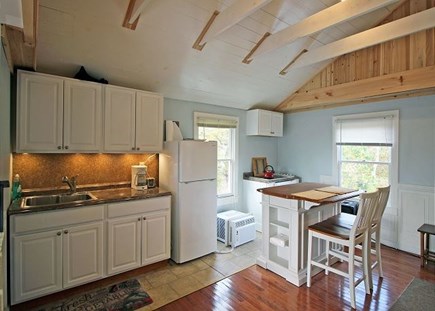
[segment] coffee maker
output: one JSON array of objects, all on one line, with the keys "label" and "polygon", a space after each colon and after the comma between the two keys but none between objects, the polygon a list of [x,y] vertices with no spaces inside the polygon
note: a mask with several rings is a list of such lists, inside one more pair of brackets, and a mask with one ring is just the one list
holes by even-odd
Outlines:
[{"label": "coffee maker", "polygon": [[145,162],[140,162],[139,165],[132,165],[131,168],[131,188],[138,190],[143,190],[147,189],[147,177],[146,179],[147,173],[147,166],[143,163]]}]

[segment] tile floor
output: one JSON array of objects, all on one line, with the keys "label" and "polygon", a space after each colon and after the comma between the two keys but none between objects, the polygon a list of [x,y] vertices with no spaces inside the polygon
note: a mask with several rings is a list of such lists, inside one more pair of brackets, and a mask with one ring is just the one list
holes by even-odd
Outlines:
[{"label": "tile floor", "polygon": [[[220,254],[214,253],[183,264],[177,264],[171,261],[166,267],[137,276],[143,288],[153,299],[153,303],[138,310],[153,310],[184,296],[214,283],[242,270],[251,266],[256,263],[256,259],[261,253],[261,233],[257,232],[257,236],[255,240],[235,248],[231,253]],[[229,247],[225,247],[223,243],[217,241],[217,249],[220,251],[226,251],[232,249]]]}]

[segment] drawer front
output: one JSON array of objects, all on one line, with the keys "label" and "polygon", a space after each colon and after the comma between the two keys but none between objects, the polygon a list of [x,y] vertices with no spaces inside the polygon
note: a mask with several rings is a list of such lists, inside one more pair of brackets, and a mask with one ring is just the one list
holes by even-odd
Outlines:
[{"label": "drawer front", "polygon": [[82,223],[104,220],[104,211],[105,205],[96,205],[94,206],[88,206],[73,208],[69,208],[53,211],[31,213],[23,215],[12,215],[10,219],[11,221],[11,230],[12,234],[17,233],[22,233],[30,231],[44,230]]},{"label": "drawer front", "polygon": [[112,218],[117,217],[126,216],[144,213],[152,212],[161,210],[170,209],[171,196],[162,196],[164,197],[149,198],[149,199],[129,201],[127,202],[108,204],[108,218]]}]

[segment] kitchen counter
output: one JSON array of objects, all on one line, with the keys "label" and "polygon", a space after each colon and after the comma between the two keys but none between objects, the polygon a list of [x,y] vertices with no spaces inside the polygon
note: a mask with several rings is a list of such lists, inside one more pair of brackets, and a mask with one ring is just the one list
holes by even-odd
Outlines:
[{"label": "kitchen counter", "polygon": [[243,173],[243,179],[246,180],[261,182],[266,183],[275,183],[287,181],[292,181],[297,179],[301,182],[301,178],[297,176],[293,175],[281,174],[276,174],[275,173],[274,178],[254,177],[252,172]]},{"label": "kitchen counter", "polygon": [[8,215],[24,213],[31,213],[75,207],[110,203],[115,202],[121,202],[125,201],[138,200],[171,195],[171,193],[165,189],[157,187],[145,190],[138,190],[124,187],[126,188],[117,188],[98,190],[89,190],[97,199],[91,200],[53,205],[42,206],[26,208],[21,207],[23,199],[17,200],[12,203],[11,204],[8,210]]}]

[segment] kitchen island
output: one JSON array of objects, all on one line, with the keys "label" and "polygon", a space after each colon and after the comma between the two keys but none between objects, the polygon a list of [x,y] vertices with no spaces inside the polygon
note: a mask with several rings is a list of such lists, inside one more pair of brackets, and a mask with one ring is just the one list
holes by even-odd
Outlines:
[{"label": "kitchen island", "polygon": [[[299,287],[306,282],[306,270],[308,235],[308,226],[326,219],[340,213],[340,202],[357,196],[363,192],[319,183],[304,183],[257,189],[262,193],[263,235],[262,255],[257,258],[257,264],[284,277],[287,281]],[[324,257],[325,246],[315,240],[313,244],[313,257]],[[321,269],[313,269],[313,274],[318,273]]]}]

